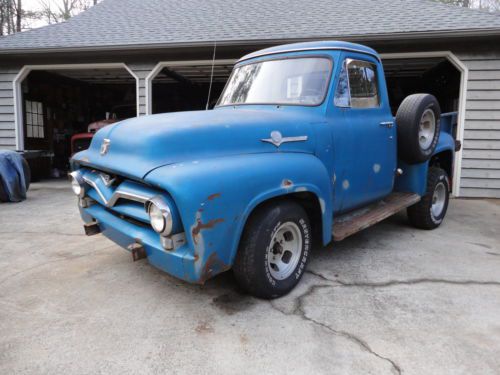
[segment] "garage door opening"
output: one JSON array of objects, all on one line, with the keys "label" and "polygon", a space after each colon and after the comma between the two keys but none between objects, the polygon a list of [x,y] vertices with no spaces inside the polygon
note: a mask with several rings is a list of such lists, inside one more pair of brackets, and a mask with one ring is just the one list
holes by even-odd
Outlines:
[{"label": "garage door opening", "polygon": [[[457,58],[450,54],[431,53],[427,56],[408,56],[412,54],[390,54],[382,56],[392,110],[394,116],[399,106],[406,96],[416,93],[429,93],[434,95],[439,102],[443,114],[453,112],[457,115],[447,115],[451,121],[454,138],[463,143],[463,128],[465,105],[465,94],[467,78],[467,70]],[[452,190],[454,195],[458,196],[460,192],[461,153],[457,155],[453,168],[454,177]]]},{"label": "garage door opening", "polygon": [[213,75],[211,89],[210,84],[212,72],[212,66],[210,63],[204,64],[187,64],[183,65],[175,64],[168,64],[161,66],[159,71],[152,79],[152,108],[151,113],[159,113],[180,111],[199,110],[206,109],[207,101],[209,110],[214,107],[233,68],[233,63],[216,62],[213,68]]},{"label": "garage door opening", "polygon": [[65,68],[55,69],[35,69],[28,71],[20,84],[21,95],[18,105],[22,115],[23,139],[24,151],[35,151],[38,157],[30,161],[35,179],[65,176],[68,170],[71,155],[88,147],[95,131],[116,121],[137,116],[136,79],[123,66],[114,68],[84,69]]},{"label": "garage door opening", "polygon": [[437,58],[390,59],[384,59],[383,62],[387,83],[392,113],[395,114],[400,104],[406,96],[416,93],[429,93],[434,95],[438,100],[440,104],[442,113],[458,111],[460,91],[461,72],[445,57],[439,57]]}]

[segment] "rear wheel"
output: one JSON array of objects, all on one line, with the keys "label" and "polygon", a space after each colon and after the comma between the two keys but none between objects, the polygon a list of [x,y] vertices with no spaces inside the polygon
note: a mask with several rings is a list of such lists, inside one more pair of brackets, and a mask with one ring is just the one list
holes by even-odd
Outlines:
[{"label": "rear wheel", "polygon": [[407,97],[401,104],[397,112],[396,118],[398,141],[398,154],[400,158],[406,162],[411,164],[424,162],[432,156],[438,141],[440,129],[440,116],[441,114],[439,104],[436,98],[429,94],[415,94]]},{"label": "rear wheel", "polygon": [[302,276],[309,258],[311,242],[311,230],[308,217],[302,206],[293,202],[284,201],[277,203],[272,203],[259,208],[250,218],[243,233],[233,271],[240,286],[253,295],[260,298],[271,299],[285,295],[294,288]]},{"label": "rear wheel", "polygon": [[422,197],[421,201],[407,209],[408,216],[410,221],[415,227],[423,229],[435,229],[441,224],[446,214],[449,200],[449,180],[447,174],[443,169],[435,167],[431,167],[428,174],[427,189],[426,194]]}]

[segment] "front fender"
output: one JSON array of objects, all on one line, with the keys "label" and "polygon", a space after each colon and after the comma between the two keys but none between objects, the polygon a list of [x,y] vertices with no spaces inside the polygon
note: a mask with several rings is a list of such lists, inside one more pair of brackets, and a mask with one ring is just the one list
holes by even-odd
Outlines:
[{"label": "front fender", "polygon": [[327,170],[320,160],[313,155],[302,153],[268,153],[264,154],[251,154],[179,163],[158,168],[149,173],[145,178],[146,182],[161,189],[168,191],[177,205],[190,249],[194,250],[192,255],[195,266],[189,278],[195,281],[202,282],[212,276],[229,268],[233,263],[238,246],[240,237],[247,219],[256,206],[271,198],[291,193],[307,191],[317,196],[322,212],[323,242],[328,243],[331,238],[332,216],[332,188]]}]

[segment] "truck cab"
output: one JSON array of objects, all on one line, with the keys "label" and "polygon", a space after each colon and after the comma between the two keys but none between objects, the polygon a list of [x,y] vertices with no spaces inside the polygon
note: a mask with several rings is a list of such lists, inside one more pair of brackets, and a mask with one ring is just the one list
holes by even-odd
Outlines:
[{"label": "truck cab", "polygon": [[308,262],[311,248],[341,240],[407,207],[410,223],[419,228],[434,229],[442,223],[448,203],[455,145],[446,117],[442,117],[437,100],[429,94],[411,95],[403,101],[395,118],[391,112],[382,63],[375,50],[361,45],[342,42],[311,42],[273,47],[247,55],[238,61],[214,110],[171,113],[130,119],[107,126],[96,133],[89,149],[76,154],[72,160],[71,184],[78,199],[86,233],[90,235],[101,233],[130,251],[135,259],[146,258],[155,266],[188,282],[201,283],[219,273],[232,268],[240,285],[253,295],[264,298],[274,298],[288,293],[300,280]]}]

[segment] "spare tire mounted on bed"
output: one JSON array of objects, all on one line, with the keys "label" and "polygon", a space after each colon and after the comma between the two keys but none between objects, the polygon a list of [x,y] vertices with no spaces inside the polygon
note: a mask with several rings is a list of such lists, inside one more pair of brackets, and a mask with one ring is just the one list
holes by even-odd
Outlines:
[{"label": "spare tire mounted on bed", "polygon": [[440,120],[441,113],[439,104],[437,100],[433,95],[427,94],[414,94],[405,98],[398,109],[396,116],[398,143],[398,153],[400,158],[407,163],[412,164],[424,162],[429,159],[432,155],[438,142],[440,131]]}]

